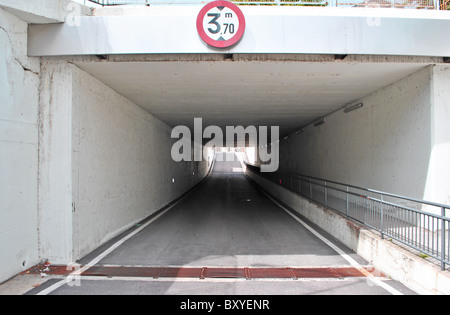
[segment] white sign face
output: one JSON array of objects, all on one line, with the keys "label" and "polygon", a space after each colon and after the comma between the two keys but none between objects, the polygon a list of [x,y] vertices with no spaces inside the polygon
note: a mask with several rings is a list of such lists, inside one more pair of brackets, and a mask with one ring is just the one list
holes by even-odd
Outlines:
[{"label": "white sign face", "polygon": [[197,17],[197,29],[200,36],[204,42],[211,46],[218,48],[224,48],[229,47],[237,43],[242,37],[245,31],[245,19],[243,14],[239,7],[228,1],[219,0],[211,2],[204,6]]},{"label": "white sign face", "polygon": [[232,39],[236,35],[236,31],[239,30],[239,20],[238,16],[231,8],[225,7],[214,7],[209,10],[203,19],[203,28],[205,32],[212,40],[217,41],[226,41]]}]

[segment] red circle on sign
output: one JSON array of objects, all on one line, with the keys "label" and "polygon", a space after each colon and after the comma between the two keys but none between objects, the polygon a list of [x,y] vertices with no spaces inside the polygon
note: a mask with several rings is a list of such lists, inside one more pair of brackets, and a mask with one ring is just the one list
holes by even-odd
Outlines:
[{"label": "red circle on sign", "polygon": [[[245,18],[242,12],[238,6],[228,1],[220,0],[211,2],[204,6],[200,12],[197,18],[197,29],[200,36],[204,42],[211,46],[218,48],[226,48],[231,46],[237,43],[242,37],[245,31],[246,25]],[[217,7],[226,7],[233,11],[237,15],[239,22],[239,27],[235,35],[231,38],[227,40],[215,40],[207,35],[207,34],[203,27],[203,21],[206,14],[212,9]]]}]

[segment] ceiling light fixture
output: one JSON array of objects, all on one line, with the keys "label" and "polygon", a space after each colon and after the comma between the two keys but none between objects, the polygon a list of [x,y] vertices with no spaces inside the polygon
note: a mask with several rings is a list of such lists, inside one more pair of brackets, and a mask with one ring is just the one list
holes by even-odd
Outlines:
[{"label": "ceiling light fixture", "polygon": [[323,118],[314,123],[314,127],[321,126],[319,125],[325,124],[325,119]]},{"label": "ceiling light fixture", "polygon": [[360,103],[347,107],[344,109],[344,113],[347,113],[353,111],[362,107],[363,107],[363,103]]}]

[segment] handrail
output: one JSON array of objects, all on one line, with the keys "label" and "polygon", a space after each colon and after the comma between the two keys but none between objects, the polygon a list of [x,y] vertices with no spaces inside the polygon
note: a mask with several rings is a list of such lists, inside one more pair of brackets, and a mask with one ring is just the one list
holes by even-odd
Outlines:
[{"label": "handrail", "polygon": [[[398,8],[417,8],[434,9],[438,10],[445,5],[443,4],[439,5],[439,0],[417,0],[407,0],[405,1],[391,0],[320,0],[232,0],[230,1],[238,5],[271,5],[278,6],[282,5],[293,6],[310,6],[333,7],[354,7],[377,8],[383,7]],[[104,6],[127,5],[156,5],[160,4],[171,5],[177,4],[181,5],[186,4],[203,4],[213,0],[87,0],[93,3]]]},{"label": "handrail", "polygon": [[450,0],[442,0],[441,3],[440,10],[450,10]]},{"label": "handrail", "polygon": [[[434,206],[439,208],[443,208],[450,209],[450,205],[443,204],[409,197],[395,194],[386,192],[349,184],[347,184],[335,181],[320,178],[301,174],[295,174],[284,172],[277,172],[277,174],[283,174],[292,176],[297,177],[302,177],[339,185],[361,190],[373,193],[396,198]],[[261,169],[258,166],[249,164],[245,162],[246,167],[250,167],[254,169]]]},{"label": "handrail", "polygon": [[[450,217],[446,215],[446,210],[450,209],[450,205],[427,201],[386,192],[305,175],[282,172],[268,173],[261,172],[260,167],[246,163],[247,170],[257,174],[285,188],[310,200],[323,205],[380,232],[382,239],[386,236],[440,261],[442,270],[446,269],[446,265],[450,265]],[[388,201],[386,197],[397,200],[403,200],[420,206],[416,209],[409,205]],[[437,213],[422,210],[423,205],[435,207]],[[371,194],[378,197],[368,196]]]},{"label": "handrail", "polygon": [[[312,179],[334,184],[348,187],[365,191],[373,193],[400,199],[402,199],[418,203],[426,204],[427,205],[434,206],[439,208],[443,208],[450,209],[450,205],[443,204],[424,200],[414,198],[395,194],[377,190],[357,186],[333,181],[304,175],[298,174],[291,174],[292,176],[296,176],[310,178]],[[281,173],[284,174],[288,174],[286,173]]]}]

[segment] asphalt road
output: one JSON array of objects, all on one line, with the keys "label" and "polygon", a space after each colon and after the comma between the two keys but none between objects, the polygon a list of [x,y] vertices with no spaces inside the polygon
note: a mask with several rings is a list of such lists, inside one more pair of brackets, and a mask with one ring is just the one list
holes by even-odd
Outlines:
[{"label": "asphalt road", "polygon": [[[243,175],[240,162],[216,162],[213,171],[206,180],[172,208],[98,261],[96,266],[157,267],[182,267],[255,268],[260,267],[269,268],[284,267],[302,268],[349,267],[349,261],[316,236],[269,199]],[[236,294],[271,294],[392,294],[388,290],[364,277],[339,277],[335,278],[319,277],[295,280],[274,278],[268,279],[197,279],[178,277],[173,278],[115,277],[111,274],[104,277],[82,277],[78,285],[54,285],[61,280],[53,279],[28,293],[35,294],[48,288],[47,294]],[[369,266],[367,262],[321,230],[311,225],[321,234],[362,266]],[[401,284],[381,276],[380,281],[401,293],[414,294]],[[81,264],[85,264],[133,230],[133,229],[107,244],[82,260]]]}]

